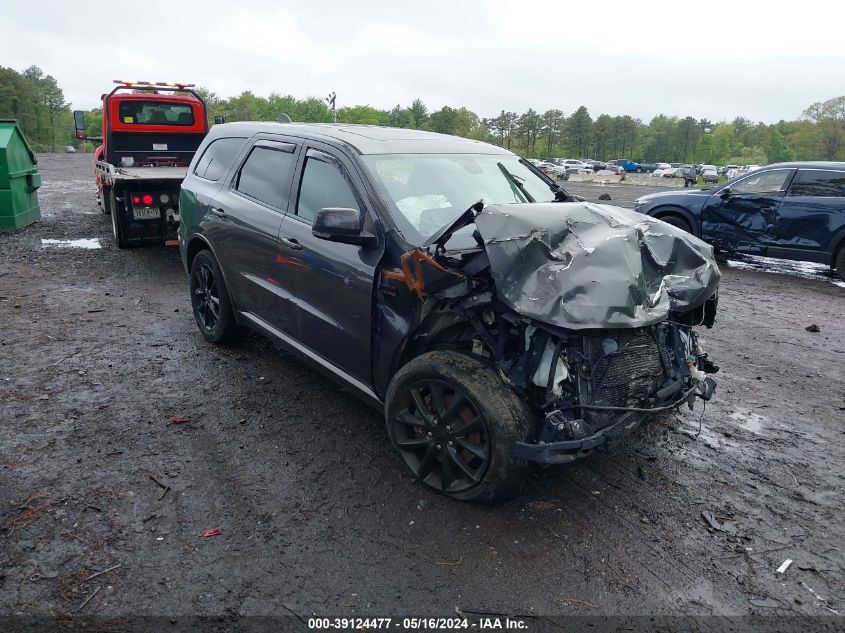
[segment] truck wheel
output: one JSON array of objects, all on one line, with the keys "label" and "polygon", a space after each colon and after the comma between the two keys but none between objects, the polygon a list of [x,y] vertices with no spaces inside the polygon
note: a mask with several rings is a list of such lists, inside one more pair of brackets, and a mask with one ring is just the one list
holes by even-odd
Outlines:
[{"label": "truck wheel", "polygon": [[213,343],[220,343],[234,339],[242,332],[235,319],[224,278],[215,258],[209,250],[202,250],[195,257],[191,265],[190,276],[190,290],[192,307],[196,322],[204,338]]},{"label": "truck wheel", "polygon": [[527,479],[528,463],[512,456],[513,443],[527,439],[533,425],[533,417],[525,404],[493,368],[470,356],[456,351],[447,350],[426,353],[410,361],[393,378],[388,389],[385,416],[391,441],[415,476],[425,484],[459,500],[489,503],[505,500],[519,493]]},{"label": "truck wheel", "polygon": [[115,243],[120,250],[129,247],[124,237],[120,221],[121,214],[121,210],[117,202],[115,194],[113,189],[110,189],[108,195],[108,207],[110,212]]},{"label": "truck wheel", "polygon": [[111,202],[110,191],[106,193],[105,189],[101,190],[99,200],[101,204],[101,212],[108,215],[111,214],[112,205]]},{"label": "truck wheel", "polygon": [[835,265],[837,273],[841,280],[845,281],[845,246],[842,246],[839,251],[835,261]]}]

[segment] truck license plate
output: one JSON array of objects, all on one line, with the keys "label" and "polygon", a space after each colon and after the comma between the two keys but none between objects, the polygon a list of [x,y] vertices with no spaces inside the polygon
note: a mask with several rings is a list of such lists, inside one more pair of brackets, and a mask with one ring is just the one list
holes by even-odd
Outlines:
[{"label": "truck license plate", "polygon": [[138,207],[133,209],[133,216],[135,220],[139,220],[160,219],[160,212],[158,208],[154,207]]}]

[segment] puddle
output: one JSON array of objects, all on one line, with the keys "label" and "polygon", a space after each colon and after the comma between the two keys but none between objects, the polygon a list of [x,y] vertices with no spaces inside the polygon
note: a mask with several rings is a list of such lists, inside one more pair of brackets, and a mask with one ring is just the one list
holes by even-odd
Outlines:
[{"label": "puddle", "polygon": [[828,266],[812,262],[787,260],[758,256],[748,256],[742,260],[728,260],[728,265],[732,268],[772,273],[779,273],[802,278],[827,281],[841,287],[845,288],[845,281],[838,279]]},{"label": "puddle", "polygon": [[81,239],[68,240],[48,239],[41,239],[41,245],[47,247],[69,248],[94,249],[100,249],[101,246],[99,238],[85,238]]},{"label": "puddle", "polygon": [[768,422],[767,418],[758,414],[750,412],[745,413],[739,411],[732,413],[728,416],[741,427],[746,430],[753,433],[758,434],[762,432],[764,424]]}]

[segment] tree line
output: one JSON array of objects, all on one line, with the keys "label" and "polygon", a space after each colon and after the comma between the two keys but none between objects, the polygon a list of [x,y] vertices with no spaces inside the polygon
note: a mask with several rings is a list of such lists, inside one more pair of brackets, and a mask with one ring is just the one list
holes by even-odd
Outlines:
[{"label": "tree line", "polygon": [[[594,118],[583,105],[569,114],[558,108],[540,112],[530,108],[524,114],[503,110],[487,119],[464,107],[447,106],[431,111],[420,99],[385,110],[366,105],[340,107],[335,114],[338,122],[368,124],[427,130],[494,143],[527,157],[545,158],[550,157],[592,158],[601,160],[629,158],[639,162],[690,162],[708,164],[762,164],[791,160],[845,160],[845,95],[810,105],[798,119],[768,124],[738,116],[729,122],[659,114],[646,123],[630,115],[615,116],[601,114]],[[35,151],[61,150],[65,144],[75,144],[70,107],[55,79],[34,65],[22,72],[0,66],[0,118],[17,118]],[[301,98],[273,93],[264,98],[248,91],[223,99],[207,88],[197,89],[208,105],[210,123],[219,115],[228,121],[251,120],[276,120],[281,112],[300,122],[332,122],[334,114],[320,97]],[[98,108],[85,113],[89,136],[98,136],[101,131],[102,111]]]}]

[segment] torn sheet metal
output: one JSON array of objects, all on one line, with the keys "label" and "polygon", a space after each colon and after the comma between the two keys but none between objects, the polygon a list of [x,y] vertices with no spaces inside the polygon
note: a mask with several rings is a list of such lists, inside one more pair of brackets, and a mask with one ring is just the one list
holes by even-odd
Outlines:
[{"label": "torn sheet metal", "polygon": [[682,313],[702,305],[717,289],[720,275],[711,246],[683,231],[653,218],[614,206],[576,202],[486,206],[474,221],[484,242],[499,298],[520,314],[549,324],[571,329],[642,327],[666,320],[670,311]]}]

